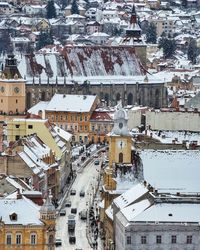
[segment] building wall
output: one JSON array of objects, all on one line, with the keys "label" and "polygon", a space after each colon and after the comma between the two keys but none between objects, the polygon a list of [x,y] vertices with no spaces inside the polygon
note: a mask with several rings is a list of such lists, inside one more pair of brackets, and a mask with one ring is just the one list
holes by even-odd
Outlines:
[{"label": "building wall", "polygon": [[2,113],[10,114],[23,113],[25,112],[25,81],[21,80],[6,80],[0,79],[0,102],[1,106],[0,111]]},{"label": "building wall", "polygon": [[89,126],[90,122],[89,122],[92,112],[86,113],[63,112],[59,112],[45,111],[45,117],[51,121],[55,123],[60,127],[65,130],[69,131],[74,134],[75,140],[76,141],[80,141],[80,135],[83,141],[87,141],[88,140],[89,132]]},{"label": "building wall", "polygon": [[[82,94],[84,95],[93,94],[98,96],[100,100],[104,99],[106,105],[116,105],[118,100],[121,98],[122,102],[124,105],[128,104],[132,105],[136,103],[139,105],[147,106],[156,108],[165,107],[167,106],[167,90],[163,83],[149,83],[149,82],[141,84],[137,83],[129,84],[123,83],[125,84],[94,84],[85,86],[81,85],[76,85],[64,84],[64,77],[63,80],[63,85],[57,84],[52,85],[44,84],[34,84],[26,85],[26,107],[30,108],[41,100],[46,101],[50,100],[55,93],[66,94]],[[35,82],[39,80],[36,78]]]},{"label": "building wall", "polygon": [[[175,224],[161,224],[163,223],[149,225],[146,223],[141,223],[140,225],[136,224],[131,224],[129,228],[125,228],[121,225],[119,221],[117,221],[117,226],[115,242],[116,242],[116,250],[122,250],[120,249],[129,250],[141,250],[139,249],[147,250],[151,249],[168,250],[170,249],[175,250],[179,249],[190,250],[198,250],[200,241],[199,238],[199,229],[197,225],[193,226],[190,224],[185,223],[179,224],[173,225]],[[177,238],[177,243],[171,244],[171,236],[176,234]],[[141,236],[147,236],[147,244],[141,244]],[[162,243],[160,244],[156,243],[156,236],[159,235],[162,237]],[[187,236],[192,235],[192,243],[187,245]],[[131,244],[127,244],[127,236],[131,236]]]},{"label": "building wall", "polygon": [[[16,233],[21,233],[22,235],[22,243],[20,247],[21,250],[30,250],[35,249],[40,250],[44,250],[46,249],[44,244],[45,242],[45,236],[44,225],[40,226],[32,226],[12,225],[4,225],[2,222],[2,226],[0,230],[0,240],[1,250],[19,249],[16,244]],[[36,233],[37,237],[37,243],[34,247],[30,245],[30,234],[32,233]],[[5,244],[6,240],[6,235],[7,233],[11,233],[12,235],[12,247]],[[53,246],[52,250],[53,250],[56,248]]]},{"label": "building wall", "polygon": [[[8,121],[7,126],[7,138],[8,142],[17,140],[16,139],[16,136],[20,136],[21,137],[26,136],[31,134],[36,133],[41,140],[54,151],[56,156],[60,158],[62,155],[62,153],[48,129],[45,125],[45,121],[40,121],[29,119],[23,119],[21,120],[16,120]],[[20,125],[19,128],[16,128],[16,125]],[[32,128],[29,128],[30,125],[32,125]]]},{"label": "building wall", "polygon": [[181,130],[191,131],[198,132],[200,131],[200,125],[199,127],[200,121],[200,117],[198,112],[175,112],[177,111],[171,112],[165,112],[147,111],[146,114],[146,126],[150,125],[152,130],[170,130],[174,131]]},{"label": "building wall", "polygon": [[[131,149],[132,143],[131,137],[127,137],[123,136],[124,137],[117,136],[115,137],[111,137],[109,141],[109,166],[112,166],[112,163],[119,163],[119,154],[122,153],[123,155],[123,163],[131,163],[131,150],[127,150],[127,149]],[[121,149],[121,141],[123,145]]]}]

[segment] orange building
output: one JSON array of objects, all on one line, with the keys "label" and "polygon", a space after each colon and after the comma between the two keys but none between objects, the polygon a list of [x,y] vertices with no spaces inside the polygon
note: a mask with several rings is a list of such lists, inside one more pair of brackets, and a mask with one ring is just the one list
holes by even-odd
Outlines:
[{"label": "orange building", "polygon": [[45,118],[57,124],[61,128],[65,129],[73,134],[72,140],[78,142],[82,142],[87,143],[89,140],[89,133],[90,119],[93,112],[96,108],[99,102],[98,96],[90,95],[75,95],[55,94],[51,100],[47,105],[45,109]]}]

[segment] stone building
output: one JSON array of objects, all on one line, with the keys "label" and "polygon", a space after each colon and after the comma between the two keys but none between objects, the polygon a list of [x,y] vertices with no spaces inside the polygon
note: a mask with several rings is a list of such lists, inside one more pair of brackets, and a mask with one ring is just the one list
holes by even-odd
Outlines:
[{"label": "stone building", "polygon": [[158,108],[167,106],[167,92],[164,82],[150,75],[146,76],[145,68],[143,65],[146,61],[135,51],[139,50],[144,56],[146,52],[141,50],[132,45],[121,45],[119,46],[69,46],[62,48],[56,47],[39,54],[16,56],[19,63],[18,68],[21,74],[26,77],[26,107],[29,108],[41,101],[49,101],[55,93],[64,94],[70,94],[97,95],[101,101],[105,101],[106,105],[116,105],[121,98],[123,105],[131,105],[135,104]]}]

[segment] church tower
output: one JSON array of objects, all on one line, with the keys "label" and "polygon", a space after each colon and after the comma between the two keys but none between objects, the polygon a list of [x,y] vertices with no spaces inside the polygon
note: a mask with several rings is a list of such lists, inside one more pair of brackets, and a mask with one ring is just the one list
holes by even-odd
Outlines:
[{"label": "church tower", "polygon": [[2,66],[2,70],[0,76],[0,101],[1,105],[0,112],[2,114],[7,114],[7,115],[24,113],[25,111],[25,81],[21,76],[17,67],[17,61],[15,57],[14,59],[14,55],[8,55],[5,62],[5,67]]},{"label": "church tower", "polygon": [[52,197],[51,193],[49,194],[48,194],[44,204],[42,206],[40,210],[40,219],[45,225],[45,230],[46,234],[44,240],[45,240],[44,245],[45,243],[45,250],[54,250],[55,248],[55,240],[56,222],[56,211],[54,206],[51,201]]},{"label": "church tower", "polygon": [[145,69],[146,65],[146,44],[143,40],[142,38],[142,34],[141,29],[138,23],[138,19],[134,3],[132,9],[132,10],[128,27],[127,27],[125,35],[121,42],[121,45],[125,45],[134,47],[136,56],[139,58],[143,69],[143,66]]}]

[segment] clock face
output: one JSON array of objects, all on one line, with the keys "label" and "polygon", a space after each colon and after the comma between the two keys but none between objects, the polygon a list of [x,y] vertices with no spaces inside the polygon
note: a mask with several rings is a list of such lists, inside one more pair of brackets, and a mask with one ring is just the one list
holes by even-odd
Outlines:
[{"label": "clock face", "polygon": [[122,129],[123,127],[123,123],[120,122],[119,124],[119,128]]},{"label": "clock face", "polygon": [[2,86],[0,89],[1,92],[3,93],[5,90],[6,89]]},{"label": "clock face", "polygon": [[17,87],[15,87],[14,90],[15,93],[19,93],[20,89]]},{"label": "clock face", "polygon": [[123,149],[125,146],[125,142],[123,140],[119,140],[117,143],[119,149]]}]

